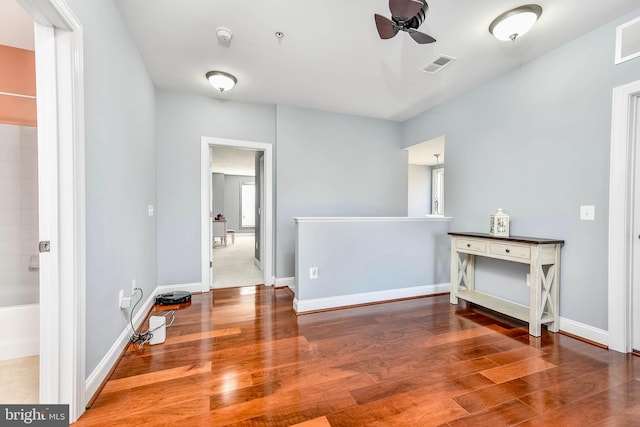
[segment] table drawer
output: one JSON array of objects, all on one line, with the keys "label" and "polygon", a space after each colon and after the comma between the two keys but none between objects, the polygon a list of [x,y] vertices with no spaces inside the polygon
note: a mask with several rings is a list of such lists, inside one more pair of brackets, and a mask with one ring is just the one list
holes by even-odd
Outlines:
[{"label": "table drawer", "polygon": [[486,244],[487,242],[479,240],[469,239],[462,239],[458,238],[456,241],[456,249],[471,250],[477,252],[486,252]]},{"label": "table drawer", "polygon": [[499,255],[503,256],[516,258],[518,259],[529,260],[531,257],[531,249],[529,246],[525,246],[510,244],[495,243],[491,243],[490,250],[491,254]]}]

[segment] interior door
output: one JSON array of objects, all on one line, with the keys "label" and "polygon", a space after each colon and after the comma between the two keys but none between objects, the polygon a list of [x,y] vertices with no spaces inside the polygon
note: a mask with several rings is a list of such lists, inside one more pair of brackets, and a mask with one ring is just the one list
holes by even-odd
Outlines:
[{"label": "interior door", "polygon": [[213,192],[213,173],[211,173],[211,184],[209,190],[210,209],[209,212],[209,258],[210,282],[209,284],[210,288],[213,287],[213,249],[213,231],[212,222],[214,217],[215,207],[215,196]]},{"label": "interior door", "polygon": [[634,351],[640,351],[640,147],[637,146],[640,141],[640,98],[635,98],[635,127],[634,144],[636,157],[635,159],[634,214],[634,221],[635,235],[633,247],[633,281],[631,293],[632,297],[631,312],[632,326],[632,341]]},{"label": "interior door", "polygon": [[264,260],[264,249],[265,235],[266,225],[264,220],[265,216],[262,211],[265,204],[264,171],[264,156],[260,157],[259,173],[260,179],[259,178],[260,184],[259,194],[260,196],[260,207],[261,213],[259,217],[260,225],[259,232],[260,236],[259,241],[260,242],[258,247],[260,264],[262,267]]}]

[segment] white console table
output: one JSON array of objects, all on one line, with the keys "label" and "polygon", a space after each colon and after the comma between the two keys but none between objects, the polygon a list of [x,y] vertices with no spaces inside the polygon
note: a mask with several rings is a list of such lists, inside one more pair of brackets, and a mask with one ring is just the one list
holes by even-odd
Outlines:
[{"label": "white console table", "polygon": [[[540,337],[542,324],[546,324],[549,331],[558,332],[559,322],[560,251],[564,241],[560,240],[525,237],[498,237],[483,233],[449,232],[451,239],[451,287],[450,300],[451,304],[457,304],[459,298],[524,321],[529,322],[529,334]],[[530,266],[530,298],[528,307],[486,294],[475,290],[474,281],[475,256],[480,256],[527,264]]]}]

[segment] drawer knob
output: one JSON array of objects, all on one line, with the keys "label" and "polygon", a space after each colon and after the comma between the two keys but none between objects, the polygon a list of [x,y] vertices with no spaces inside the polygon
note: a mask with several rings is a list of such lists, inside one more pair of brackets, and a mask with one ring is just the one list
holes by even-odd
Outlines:
[{"label": "drawer knob", "polygon": [[466,246],[469,248],[471,247],[471,246],[468,242]]},{"label": "drawer knob", "polygon": [[510,249],[505,249],[506,254],[507,253],[510,253]]}]

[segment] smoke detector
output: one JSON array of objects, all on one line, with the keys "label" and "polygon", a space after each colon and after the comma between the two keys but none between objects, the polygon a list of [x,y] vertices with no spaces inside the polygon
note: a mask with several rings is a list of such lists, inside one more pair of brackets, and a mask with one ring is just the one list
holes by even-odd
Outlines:
[{"label": "smoke detector", "polygon": [[231,42],[232,34],[231,30],[227,28],[223,27],[218,27],[216,30],[216,35],[218,40],[218,44],[224,47],[229,47]]}]

